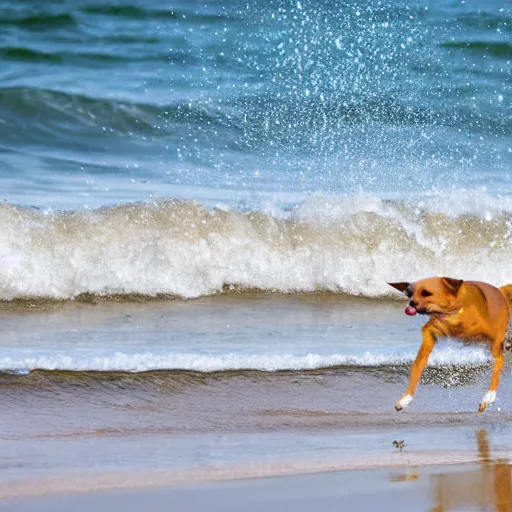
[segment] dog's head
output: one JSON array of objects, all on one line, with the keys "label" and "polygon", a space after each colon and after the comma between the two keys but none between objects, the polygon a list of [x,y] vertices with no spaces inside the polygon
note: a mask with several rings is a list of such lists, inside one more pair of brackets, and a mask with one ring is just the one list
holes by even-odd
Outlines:
[{"label": "dog's head", "polygon": [[457,308],[457,295],[464,281],[445,277],[435,277],[421,280],[414,283],[403,282],[395,283],[387,283],[396,289],[404,293],[409,299],[409,308],[411,308],[411,314],[419,313],[424,314],[447,313]]}]

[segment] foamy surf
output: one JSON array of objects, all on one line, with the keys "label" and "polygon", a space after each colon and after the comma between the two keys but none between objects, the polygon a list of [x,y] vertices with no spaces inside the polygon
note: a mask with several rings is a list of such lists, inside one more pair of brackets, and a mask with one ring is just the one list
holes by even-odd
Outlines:
[{"label": "foamy surf", "polygon": [[[251,370],[271,372],[282,371],[303,371],[339,367],[383,367],[409,365],[416,356],[416,352],[395,353],[376,353],[368,351],[358,355],[309,353],[304,355],[282,354],[246,354],[230,353],[215,355],[208,355],[193,353],[161,353],[147,352],[131,353],[115,352],[98,356],[90,354],[75,354],[71,355],[57,354],[23,355],[0,358],[0,372],[25,373],[35,370],[138,372],[144,372],[158,370],[208,372]],[[478,366],[488,363],[489,355],[481,348],[458,348],[447,346],[435,350],[429,361],[429,366]]]},{"label": "foamy surf", "polygon": [[212,294],[227,288],[268,290],[282,293],[328,291],[371,297],[394,296],[386,281],[413,279],[435,274],[483,280],[499,285],[512,281],[512,204],[507,198],[494,198],[482,192],[467,192],[465,206],[460,205],[460,195],[434,194],[408,202],[385,200],[371,195],[340,198],[314,197],[288,210],[272,209],[272,213],[217,208],[209,209],[197,203],[184,201],[159,201],[154,203],[130,204],[90,211],[46,212],[0,204],[0,300],[35,298],[58,300],[72,299],[84,294],[99,296],[124,295],[195,297]]}]

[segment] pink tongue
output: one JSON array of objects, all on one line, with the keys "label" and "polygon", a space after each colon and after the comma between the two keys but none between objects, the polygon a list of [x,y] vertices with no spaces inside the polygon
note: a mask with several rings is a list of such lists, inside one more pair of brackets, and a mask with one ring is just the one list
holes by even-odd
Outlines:
[{"label": "pink tongue", "polygon": [[415,308],[411,306],[408,306],[405,310],[405,314],[409,316],[413,316],[416,315],[417,312]]}]

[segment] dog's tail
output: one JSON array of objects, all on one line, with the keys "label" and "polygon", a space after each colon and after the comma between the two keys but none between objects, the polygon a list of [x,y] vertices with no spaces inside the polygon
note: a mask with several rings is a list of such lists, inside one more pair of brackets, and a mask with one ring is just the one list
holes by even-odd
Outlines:
[{"label": "dog's tail", "polygon": [[504,350],[508,352],[512,352],[512,284],[508,284],[499,288],[504,297],[508,307],[510,313],[510,317],[507,332],[506,338],[504,344]]},{"label": "dog's tail", "polygon": [[508,284],[499,288],[504,297],[510,311],[512,315],[512,284]]}]

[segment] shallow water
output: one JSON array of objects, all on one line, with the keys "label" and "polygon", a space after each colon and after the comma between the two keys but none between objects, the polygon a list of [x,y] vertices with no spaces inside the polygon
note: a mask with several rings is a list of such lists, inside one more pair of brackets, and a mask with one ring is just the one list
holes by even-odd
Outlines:
[{"label": "shallow water", "polygon": [[506,366],[496,406],[484,414],[475,412],[490,380],[491,368],[484,348],[445,343],[436,348],[413,403],[407,411],[398,414],[392,406],[406,388],[408,367],[418,347],[420,322],[406,318],[399,304],[340,298],[335,295],[284,296],[255,294],[213,297],[190,301],[117,302],[3,305],[4,324],[0,381],[2,416],[0,443],[3,480],[63,476],[67,470],[99,473],[112,470],[156,469],[171,470],[285,461],[301,463],[330,456],[357,458],[364,454],[379,456],[393,453],[392,440],[404,438],[411,451],[446,450],[473,453],[475,432],[483,428],[502,451],[509,445],[512,404],[506,391],[511,384],[510,367]]}]

